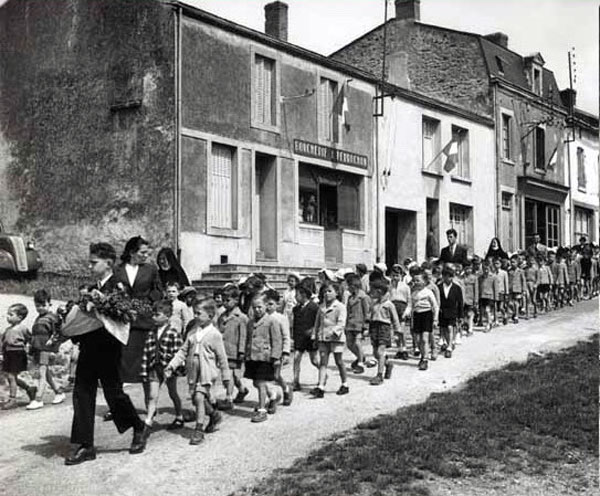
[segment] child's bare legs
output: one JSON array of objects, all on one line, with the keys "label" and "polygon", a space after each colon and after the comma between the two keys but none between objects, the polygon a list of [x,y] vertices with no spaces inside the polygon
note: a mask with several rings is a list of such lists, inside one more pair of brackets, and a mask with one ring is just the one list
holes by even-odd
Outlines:
[{"label": "child's bare legs", "polygon": [[203,429],[206,415],[206,404],[207,402],[206,397],[203,393],[199,392],[195,392],[193,395],[192,400],[195,407],[196,417],[196,429]]},{"label": "child's bare legs", "polygon": [[178,393],[177,386],[177,377],[173,376],[166,379],[166,384],[169,396],[172,401],[174,406],[175,414],[176,419],[183,419],[182,408],[182,404],[181,399]]},{"label": "child's bare legs", "polygon": [[267,382],[260,380],[255,380],[253,383],[258,393],[258,410],[266,410],[266,404],[268,395],[268,391]]},{"label": "child's bare legs", "polygon": [[319,351],[320,358],[319,363],[320,363],[319,367],[319,371],[318,378],[319,376],[318,384],[318,388],[325,390],[325,385],[327,378],[327,368],[329,359],[330,351]]},{"label": "child's bare legs", "polygon": [[429,333],[426,334],[428,334],[427,338],[431,357],[432,361],[437,359],[437,349],[436,345],[435,334],[433,330]]},{"label": "child's bare legs", "polygon": [[43,401],[43,397],[45,393],[46,387],[48,384],[52,390],[55,394],[59,394],[60,391],[54,380],[54,376],[48,365],[40,365],[39,370],[40,378],[39,378],[37,394],[36,399],[39,401]]},{"label": "child's bare legs", "polygon": [[468,326],[467,330],[467,334],[470,335],[473,333],[474,319],[474,310],[470,308],[467,312],[467,326]]},{"label": "child's bare legs", "polygon": [[148,426],[152,426],[153,422],[153,419],[157,412],[161,383],[157,381],[145,381],[143,385],[145,396],[147,399],[147,405],[146,403],[147,413],[145,422]]},{"label": "child's bare legs", "polygon": [[17,392],[18,387],[24,390],[29,394],[31,390],[29,384],[24,381],[20,378],[18,374],[12,373],[8,373],[9,389],[9,398],[16,400]]},{"label": "child's bare legs", "polygon": [[360,366],[364,361],[364,354],[362,349],[361,340],[361,332],[347,332],[347,346],[350,351],[356,356],[356,361]]},{"label": "child's bare legs", "polygon": [[226,395],[227,393],[227,399],[231,401],[233,398],[233,390],[235,386],[239,393],[247,391],[247,388],[243,385],[242,378],[243,377],[241,369],[231,369],[233,380],[229,381],[227,388]]},{"label": "child's bare legs", "polygon": [[386,348],[384,344],[380,344],[376,347],[373,347],[373,352],[375,357],[378,361],[377,375],[383,377],[385,370],[386,363],[387,359],[386,352]]},{"label": "child's bare legs", "polygon": [[427,360],[427,356],[428,348],[427,343],[429,339],[429,333],[423,332],[421,333],[416,334],[417,338],[418,345],[422,360]]}]

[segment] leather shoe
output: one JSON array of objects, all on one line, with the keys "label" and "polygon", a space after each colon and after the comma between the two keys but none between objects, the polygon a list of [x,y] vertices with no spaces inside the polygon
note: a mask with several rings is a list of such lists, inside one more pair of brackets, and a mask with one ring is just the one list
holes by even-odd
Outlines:
[{"label": "leather shoe", "polygon": [[92,446],[93,447],[80,446],[74,453],[65,459],[65,465],[76,465],[87,461],[96,460],[96,449]]},{"label": "leather shoe", "polygon": [[146,446],[147,439],[150,433],[150,427],[145,424],[144,423],[144,427],[138,430],[134,430],[132,442],[129,451],[130,454],[140,454],[145,450]]},{"label": "leather shoe", "polygon": [[113,420],[113,416],[112,412],[108,411],[103,417],[103,419],[106,423],[106,421],[111,421]]}]

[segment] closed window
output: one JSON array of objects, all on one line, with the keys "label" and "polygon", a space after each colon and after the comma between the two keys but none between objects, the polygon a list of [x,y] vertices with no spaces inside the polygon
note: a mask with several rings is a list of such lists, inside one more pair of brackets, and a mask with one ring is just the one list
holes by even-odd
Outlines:
[{"label": "closed window", "polygon": [[583,208],[575,207],[575,222],[574,231],[575,239],[577,240],[582,237],[586,237],[588,240],[592,240],[592,228],[591,228],[593,221],[593,211]]},{"label": "closed window", "polygon": [[535,168],[541,170],[546,170],[545,151],[545,130],[540,127],[536,127],[534,134],[534,152]]},{"label": "closed window", "polygon": [[511,138],[512,134],[512,120],[511,116],[506,114],[502,114],[502,148],[503,158],[508,160],[512,160]]},{"label": "closed window", "polygon": [[256,53],[254,57],[253,78],[252,120],[254,125],[273,126],[277,126],[277,105],[276,64],[275,60],[268,58]]},{"label": "closed window", "polygon": [[541,95],[542,93],[542,74],[540,69],[534,67],[533,70],[533,90],[536,94]]},{"label": "closed window", "polygon": [[321,139],[335,143],[339,142],[339,125],[338,92],[338,82],[325,78],[321,78],[319,88],[319,97],[318,101],[319,109],[319,134]]},{"label": "closed window", "polygon": [[440,122],[434,119],[423,117],[422,124],[422,159],[423,157],[422,165],[423,169],[439,172],[441,161],[439,157],[440,151]]},{"label": "closed window", "polygon": [[548,247],[558,247],[560,239],[559,229],[560,225],[560,211],[559,207],[547,205],[546,207],[547,211],[546,215],[547,219],[547,243]]},{"label": "closed window", "polygon": [[210,189],[209,220],[212,227],[232,229],[236,228],[236,186],[237,182],[236,177],[236,158],[235,148],[219,144],[212,144],[212,155],[210,181]]},{"label": "closed window", "polygon": [[450,203],[449,208],[449,221],[450,227],[456,229],[458,236],[458,242],[469,247],[473,246],[472,214],[472,209],[471,207],[453,203]]},{"label": "closed window", "polygon": [[582,191],[586,191],[586,187],[587,183],[585,167],[585,153],[582,147],[577,147],[577,159],[578,189]]},{"label": "closed window", "polygon": [[468,130],[456,126],[452,126],[452,139],[457,143],[457,165],[455,175],[464,178],[470,178],[469,150],[469,134]]}]

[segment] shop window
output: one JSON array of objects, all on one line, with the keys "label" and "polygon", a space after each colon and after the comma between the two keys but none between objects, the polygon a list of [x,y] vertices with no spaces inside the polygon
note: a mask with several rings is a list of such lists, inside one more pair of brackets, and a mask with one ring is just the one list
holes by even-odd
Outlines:
[{"label": "shop window", "polygon": [[450,203],[449,208],[449,221],[450,227],[456,229],[458,236],[458,242],[473,248],[472,212],[472,208],[467,206],[459,205],[461,204]]},{"label": "shop window", "polygon": [[541,242],[551,248],[556,247],[560,245],[560,206],[529,199],[525,203],[525,243],[528,247],[533,241],[533,237],[535,233],[540,234]]},{"label": "shop window", "polygon": [[319,92],[319,100],[318,104],[319,108],[318,122],[320,138],[326,141],[336,143],[339,141],[339,113],[337,108],[338,92],[338,82],[323,77],[320,79]]},{"label": "shop window", "polygon": [[512,160],[511,138],[512,136],[512,120],[511,116],[506,114],[502,114],[502,148],[503,158],[507,160]]},{"label": "shop window", "polygon": [[318,187],[317,176],[313,174],[310,167],[301,164],[299,170],[299,213],[300,221],[304,223],[319,225],[318,195]]},{"label": "shop window", "polygon": [[542,171],[545,171],[546,167],[545,156],[545,130],[540,127],[536,127],[534,134],[534,149],[535,169]]},{"label": "shop window", "polygon": [[559,246],[559,231],[560,223],[559,221],[560,211],[559,207],[547,205],[546,207],[547,211],[547,243],[549,247],[555,247]]},{"label": "shop window", "polygon": [[422,135],[423,139],[422,144],[422,166],[424,170],[439,172],[440,171],[441,161],[439,157],[440,151],[440,121],[433,119],[424,116],[422,122]]},{"label": "shop window", "polygon": [[209,207],[209,214],[210,224],[212,227],[232,229],[236,229],[236,214],[237,208],[236,187],[237,183],[236,176],[237,171],[236,162],[236,152],[235,148],[219,144],[212,143],[210,182]]},{"label": "shop window", "polygon": [[253,64],[252,113],[252,125],[259,126],[273,127],[277,126],[277,82],[276,61],[270,58],[255,53]]},{"label": "shop window", "polygon": [[469,150],[469,130],[461,128],[457,126],[452,126],[452,139],[457,145],[457,162],[455,171],[455,175],[462,178],[470,178]]},{"label": "shop window", "polygon": [[585,192],[587,183],[585,167],[585,153],[582,147],[577,147],[577,156],[578,190]]}]

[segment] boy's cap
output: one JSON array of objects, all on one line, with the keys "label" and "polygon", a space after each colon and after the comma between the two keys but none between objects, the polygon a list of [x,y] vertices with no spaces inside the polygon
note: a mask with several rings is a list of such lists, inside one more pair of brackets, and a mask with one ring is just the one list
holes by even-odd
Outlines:
[{"label": "boy's cap", "polygon": [[383,262],[379,262],[374,265],[374,267],[383,273],[387,272],[387,265]]},{"label": "boy's cap", "polygon": [[335,274],[331,270],[324,268],[319,271],[319,274],[324,274],[325,276],[328,280],[333,282],[335,279]]},{"label": "boy's cap", "polygon": [[287,273],[287,277],[294,277],[299,282],[302,278],[301,274],[299,272],[295,271],[291,271]]},{"label": "boy's cap", "polygon": [[348,268],[339,268],[334,275],[335,279],[340,282],[345,280],[346,275],[353,273],[353,270]]},{"label": "boy's cap", "polygon": [[191,286],[187,286],[183,288],[184,289],[180,292],[180,296],[182,297],[186,297],[190,295],[196,295],[197,293],[197,291],[195,287]]},{"label": "boy's cap", "polygon": [[402,265],[398,264],[394,264],[391,269],[392,273],[397,274],[403,274],[404,272],[404,268]]}]

